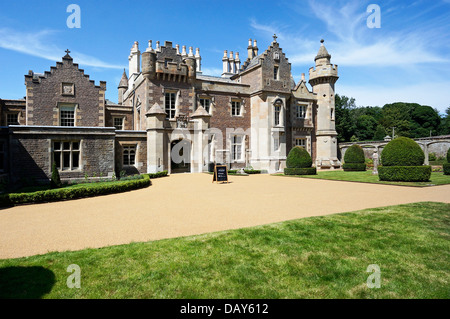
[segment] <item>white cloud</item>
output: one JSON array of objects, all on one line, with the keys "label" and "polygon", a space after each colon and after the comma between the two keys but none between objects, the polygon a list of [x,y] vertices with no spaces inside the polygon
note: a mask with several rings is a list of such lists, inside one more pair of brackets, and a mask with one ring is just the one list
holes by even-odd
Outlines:
[{"label": "white cloud", "polygon": [[[57,31],[51,30],[44,30],[32,33],[20,32],[6,28],[0,28],[0,47],[6,49],[46,59],[52,61],[59,61],[64,54],[65,50],[52,43],[49,39],[53,34],[57,33]],[[72,51],[71,55],[76,63],[85,66],[97,67],[102,68],[123,69],[124,65],[116,65],[107,63],[96,58],[76,51]]]}]

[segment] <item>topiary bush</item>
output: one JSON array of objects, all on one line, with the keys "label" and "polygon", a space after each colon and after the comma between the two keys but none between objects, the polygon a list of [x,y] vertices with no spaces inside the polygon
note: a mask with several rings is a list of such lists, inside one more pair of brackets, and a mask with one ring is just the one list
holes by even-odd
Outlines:
[{"label": "topiary bush", "polygon": [[425,157],[424,153],[418,144],[412,139],[405,137],[399,137],[388,143],[384,148],[381,154],[381,165],[378,170],[379,174],[379,179],[382,181],[409,181],[414,182],[425,181],[429,181],[431,174],[431,166],[423,166]]},{"label": "topiary bush", "polygon": [[310,155],[304,148],[299,146],[294,146],[296,147],[292,148],[287,157],[286,164],[287,168],[284,169],[285,175],[316,175],[316,168],[312,167],[312,160]]},{"label": "topiary bush", "polygon": [[424,182],[429,181],[431,174],[431,166],[427,166],[399,166],[379,167],[379,172],[378,170],[380,180],[385,181],[394,181],[417,182]]},{"label": "topiary bush", "polygon": [[366,169],[365,159],[364,152],[361,146],[355,144],[351,146],[350,146],[345,153],[344,158],[344,162],[343,167],[344,171],[365,171]]},{"label": "topiary bush", "polygon": [[447,163],[444,163],[443,165],[443,169],[444,175],[450,175],[450,147],[447,152]]},{"label": "topiary bush", "polygon": [[381,164],[384,166],[419,166],[423,165],[425,157],[424,153],[419,145],[413,140],[409,138],[405,137],[398,137],[387,144],[384,148],[381,154]]},{"label": "topiary bush", "polygon": [[52,169],[51,179],[50,182],[51,188],[58,188],[62,187],[62,183],[60,179],[59,171],[58,170],[55,162],[53,162]]}]

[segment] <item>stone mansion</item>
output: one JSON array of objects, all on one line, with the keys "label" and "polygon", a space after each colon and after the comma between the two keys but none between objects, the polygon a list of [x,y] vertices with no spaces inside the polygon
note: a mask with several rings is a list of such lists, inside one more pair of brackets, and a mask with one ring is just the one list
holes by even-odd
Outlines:
[{"label": "stone mansion", "polygon": [[295,144],[305,147],[311,155],[317,169],[340,168],[337,152],[334,105],[334,85],[338,78],[337,66],[330,63],[331,56],[322,42],[315,59],[315,67],[309,68],[309,90],[304,74],[296,85],[291,72],[291,65],[274,36],[268,48],[260,54],[256,41],[249,40],[246,60],[240,61],[239,53],[225,51],[222,59],[223,73],[221,77],[202,74],[200,50],[165,42],[163,46],[157,41],[154,48],[151,40],[142,54],[137,41],[133,44],[128,58],[129,64],[128,75],[124,71],[118,87],[118,103],[114,104],[105,98],[106,82],[101,81],[97,86],[73,60],[68,51],[61,61],[41,75],[32,71],[25,75],[26,98],[17,100],[0,100],[0,173],[14,184],[27,179],[48,181],[53,163],[58,166],[62,180],[98,176],[109,176],[125,170],[128,174],[154,172],[166,170],[170,173],[208,171],[213,163],[226,163],[232,170],[251,166],[272,173],[282,170],[285,166],[287,153]]}]

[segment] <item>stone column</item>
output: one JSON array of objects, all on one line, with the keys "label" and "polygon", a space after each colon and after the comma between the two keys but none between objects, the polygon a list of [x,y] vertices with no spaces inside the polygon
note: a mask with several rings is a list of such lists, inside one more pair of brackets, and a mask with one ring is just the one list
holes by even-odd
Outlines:
[{"label": "stone column", "polygon": [[156,103],[155,103],[146,114],[147,146],[147,173],[154,173],[159,172],[164,170],[164,121],[166,117],[165,111]]},{"label": "stone column", "polygon": [[424,149],[425,159],[424,163],[425,165],[429,165],[429,159],[428,144],[424,143],[423,146],[424,144]]},{"label": "stone column", "polygon": [[192,151],[193,167],[192,172],[201,172],[208,169],[208,159],[207,154],[203,154],[208,151],[208,135],[204,132],[209,128],[209,124],[211,115],[200,105],[196,111],[190,116],[194,122],[194,135],[192,140],[193,144]]}]

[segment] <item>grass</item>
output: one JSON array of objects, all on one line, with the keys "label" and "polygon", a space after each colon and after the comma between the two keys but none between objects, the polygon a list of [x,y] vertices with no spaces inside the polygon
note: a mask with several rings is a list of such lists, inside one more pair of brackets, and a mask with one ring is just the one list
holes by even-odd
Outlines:
[{"label": "grass", "polygon": [[[262,226],[195,236],[69,252],[57,252],[25,258],[0,260],[0,298],[242,298],[450,298],[450,204],[427,202],[378,208],[348,213],[302,219]],[[81,289],[68,288],[66,283],[69,274],[66,267],[75,263],[81,267]],[[370,264],[377,264],[381,271],[381,288],[368,289],[366,282],[371,273],[365,272]]]},{"label": "grass", "polygon": [[[295,176],[289,175],[289,177],[295,177],[310,178],[331,180],[346,181],[358,182],[371,183],[384,184],[404,186],[409,186],[422,187],[440,185],[450,184],[450,175],[445,175],[441,172],[432,172],[431,174],[430,181],[426,182],[400,182],[380,181],[378,175],[373,175],[371,170],[360,172],[347,172],[340,170],[335,170],[331,171],[318,171],[316,175],[309,175]],[[281,174],[273,174],[276,176],[285,176],[287,175]]]}]

